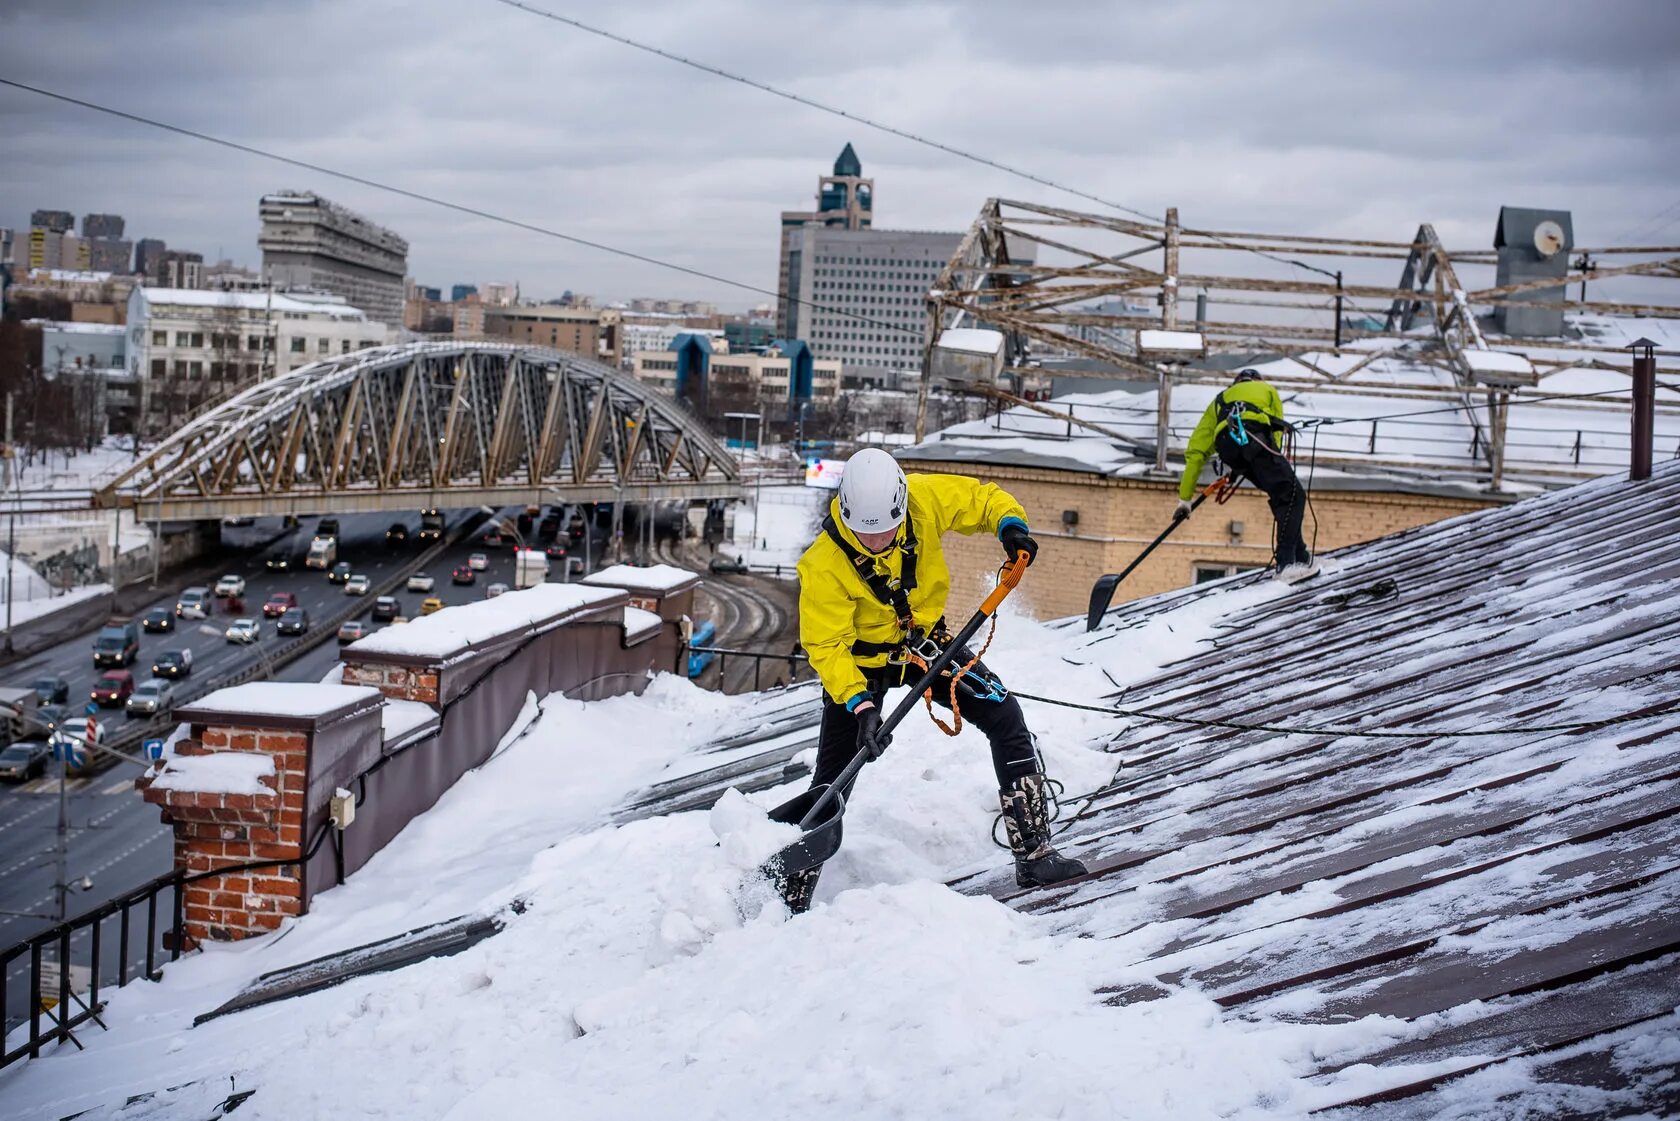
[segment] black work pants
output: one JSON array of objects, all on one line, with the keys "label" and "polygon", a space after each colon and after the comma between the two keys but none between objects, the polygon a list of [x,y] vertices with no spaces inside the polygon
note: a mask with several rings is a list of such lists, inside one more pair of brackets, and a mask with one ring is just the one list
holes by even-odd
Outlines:
[{"label": "black work pants", "polygon": [[1276,524],[1276,564],[1280,570],[1292,564],[1305,563],[1310,556],[1301,533],[1306,503],[1306,495],[1289,461],[1266,442],[1266,437],[1250,429],[1248,443],[1238,444],[1228,430],[1220,433],[1216,441],[1216,450],[1221,461],[1266,493]]},{"label": "black work pants", "polygon": [[[1018,701],[1007,693],[1001,701],[981,699],[969,695],[959,686],[958,695],[963,722],[975,726],[987,736],[1000,789],[1010,786],[1016,779],[1039,771],[1035,746]],[[824,693],[818,756],[811,786],[831,784],[857,752],[857,717]],[[865,670],[871,696],[882,711],[883,720],[888,712],[886,689],[903,685],[907,676],[913,681],[920,678],[921,669],[912,665]],[[942,675],[933,690],[933,698],[940,707],[950,708],[950,684],[948,675]],[[975,669],[995,681],[982,665]],[[967,664],[968,657],[961,657],[957,665]],[[919,719],[915,713],[905,719]],[[849,798],[849,788],[841,793]]]}]

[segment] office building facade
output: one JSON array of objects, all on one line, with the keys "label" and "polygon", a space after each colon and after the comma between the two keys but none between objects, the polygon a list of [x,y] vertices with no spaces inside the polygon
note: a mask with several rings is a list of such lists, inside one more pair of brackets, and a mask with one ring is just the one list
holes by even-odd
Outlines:
[{"label": "office building facade", "polygon": [[793,255],[797,252],[801,231],[811,226],[837,230],[866,230],[872,227],[874,180],[862,177],[861,165],[851,145],[847,143],[833,165],[831,174],[819,178],[815,209],[811,211],[784,211],[781,215],[777,313],[775,323],[781,337],[794,338],[802,337],[797,330],[798,301],[804,296],[799,288],[800,278]]},{"label": "office building facade", "polygon": [[277,289],[318,290],[339,296],[373,320],[394,326],[403,323],[404,283],[408,243],[401,236],[311,192],[280,192],[264,196],[260,203],[262,272]]}]

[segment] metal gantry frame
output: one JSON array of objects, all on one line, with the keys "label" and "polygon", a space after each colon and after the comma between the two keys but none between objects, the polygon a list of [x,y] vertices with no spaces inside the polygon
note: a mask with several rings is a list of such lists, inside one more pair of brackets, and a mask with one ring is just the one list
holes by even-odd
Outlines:
[{"label": "metal gantry frame", "polygon": [[144,520],[183,520],[258,514],[376,511],[565,501],[584,502],[733,497],[741,493],[739,466],[718,439],[674,400],[616,370],[568,352],[514,344],[462,342],[383,346],[312,364],[261,382],[191,420],[93,495],[95,507],[133,506]]},{"label": "metal gantry frame", "polygon": [[[1564,277],[1474,290],[1463,287],[1454,264],[1493,265],[1493,250],[1447,251],[1431,225],[1423,223],[1411,241],[1385,241],[1205,230],[1182,226],[1174,209],[1159,224],[995,197],[986,201],[928,296],[924,370],[933,370],[937,340],[947,328],[984,326],[1005,335],[1004,385],[952,387],[1019,402],[1023,385],[1048,374],[1036,359],[1047,352],[1096,360],[1101,370],[1056,369],[1056,377],[1131,377],[1160,386],[1154,438],[1145,440],[1164,469],[1173,384],[1228,382],[1226,370],[1154,363],[1130,345],[1138,329],[1193,330],[1202,334],[1208,355],[1269,353],[1292,360],[1298,373],[1270,378],[1280,389],[1397,398],[1462,406],[1473,431],[1475,455],[1498,489],[1508,407],[1545,393],[1478,383],[1466,353],[1491,349],[1474,311],[1511,303],[1528,291],[1624,277],[1680,278],[1680,246],[1573,249],[1579,258]],[[1627,350],[1582,339],[1522,338],[1508,343],[1530,352],[1537,372],[1582,365],[1632,372]],[[1562,300],[1565,311],[1680,318],[1680,303]],[[1392,354],[1450,377],[1373,378],[1372,363]],[[1398,284],[1345,283],[1343,269],[1370,274],[1373,259],[1399,266]],[[1359,354],[1357,365],[1334,373],[1311,360],[1314,353]],[[926,399],[931,378],[922,378],[916,437],[926,438]],[[1558,405],[1626,415],[1626,404],[1589,403]],[[1616,255],[1630,264],[1581,268],[1582,261]],[[1288,267],[1285,276],[1255,275],[1261,260]],[[1244,309],[1231,319],[1208,315],[1208,304]],[[1106,306],[1104,301],[1148,301],[1160,310]],[[1377,329],[1347,324],[1343,310],[1356,312]],[[1668,354],[1663,372],[1680,373],[1680,356]],[[1188,273],[1180,265],[1187,256],[1203,267]],[[1229,270],[1206,268],[1211,261],[1231,262]],[[1196,302],[1196,316],[1186,315],[1185,300]],[[1069,414],[1070,425],[1097,427]]]}]

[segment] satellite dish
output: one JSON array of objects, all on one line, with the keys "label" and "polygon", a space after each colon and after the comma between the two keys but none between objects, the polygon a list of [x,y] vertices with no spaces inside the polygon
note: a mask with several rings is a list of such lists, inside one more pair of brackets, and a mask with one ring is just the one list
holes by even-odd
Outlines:
[{"label": "satellite dish", "polygon": [[1535,227],[1533,238],[1534,246],[1542,257],[1551,257],[1564,247],[1564,232],[1560,224],[1554,220],[1544,220]]}]

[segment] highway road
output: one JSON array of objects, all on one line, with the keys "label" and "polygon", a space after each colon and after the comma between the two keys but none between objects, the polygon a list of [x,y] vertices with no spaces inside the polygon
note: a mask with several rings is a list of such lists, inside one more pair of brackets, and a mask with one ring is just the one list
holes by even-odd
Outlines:
[{"label": "highway road", "polygon": [[[171,870],[172,832],[132,789],[138,766],[120,762],[106,772],[65,782],[69,829],[68,881],[73,884],[91,876],[93,889],[70,891],[66,911],[73,917]],[[60,777],[56,762],[48,776],[0,789],[0,950],[54,925],[48,916],[56,914],[56,850]],[[321,571],[302,568],[302,554],[316,525],[308,518],[297,531],[271,547],[251,547],[278,531],[278,520],[263,520],[248,529],[225,531],[227,571],[247,579],[246,614],[260,617],[260,604],[274,591],[293,591],[316,625],[342,608],[347,595]],[[214,633],[203,634],[198,623],[180,621],[172,633],[142,635],[141,655],[132,668],[137,682],[149,678],[151,661],[159,651],[187,646],[194,650],[193,682],[205,682],[240,671],[260,660],[263,650],[278,644],[272,620],[262,619],[262,638],[255,648],[229,643],[220,634],[230,617],[221,613],[204,622]],[[487,548],[477,540],[479,531],[450,547],[424,570],[436,578],[434,593],[450,606],[482,599],[490,583],[514,584],[511,548]],[[386,576],[412,568],[423,549],[416,541],[418,513],[404,519],[411,536],[408,545],[389,549],[384,541],[390,515],[342,516],[339,556],[377,583]],[[42,675],[61,674],[70,681],[73,711],[79,712],[99,671],[92,666],[92,633],[3,668],[0,679],[21,687]],[[339,662],[339,644],[331,638],[275,673],[279,680],[319,681]],[[6,969],[8,1026],[22,1014],[27,956]],[[485,552],[490,567],[470,585],[454,585],[449,574],[473,552]],[[274,574],[264,566],[267,555],[282,548],[296,552],[296,567]],[[143,961],[144,909],[135,911],[133,961]],[[422,593],[396,592],[403,615],[418,617]],[[115,972],[115,921],[108,923],[101,954]],[[173,606],[179,588],[169,588],[147,604]],[[113,731],[127,719],[114,709],[100,714]],[[375,599],[369,594],[358,617],[366,620]],[[448,519],[452,529],[471,515],[460,511]],[[160,921],[167,923],[169,900],[160,899]]]}]

